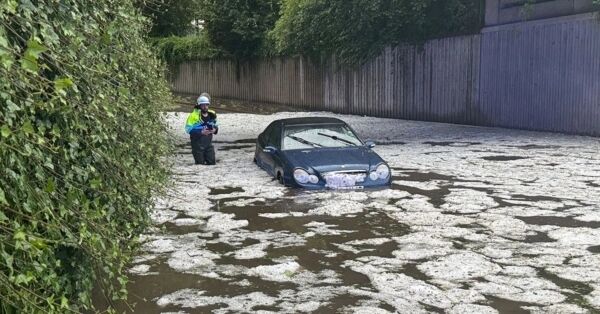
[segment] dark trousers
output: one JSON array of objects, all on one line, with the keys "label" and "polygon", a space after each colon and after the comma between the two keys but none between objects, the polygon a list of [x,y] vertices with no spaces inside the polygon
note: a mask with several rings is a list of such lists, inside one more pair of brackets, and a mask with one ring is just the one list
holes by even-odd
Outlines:
[{"label": "dark trousers", "polygon": [[212,134],[207,135],[203,135],[199,132],[195,132],[190,135],[192,149],[192,153],[196,164],[215,165],[216,162],[215,157],[215,152],[214,147],[212,144]]}]

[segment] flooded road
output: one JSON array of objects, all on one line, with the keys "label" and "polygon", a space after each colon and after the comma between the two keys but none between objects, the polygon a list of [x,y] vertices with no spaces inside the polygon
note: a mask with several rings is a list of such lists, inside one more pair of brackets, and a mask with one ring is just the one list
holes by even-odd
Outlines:
[{"label": "flooded road", "polygon": [[252,163],[254,150],[253,139],[274,119],[304,115],[300,113],[283,113],[275,115],[220,114],[221,132],[215,137],[218,165],[213,167],[193,165],[188,138],[183,132],[184,114],[169,114],[178,147],[173,160],[173,186],[167,198],[158,200],[152,215],[155,226],[142,237],[143,247],[131,268],[130,299],[133,313],[319,312],[324,313],[581,313],[600,312],[600,141],[593,138],[328,114],[345,120],[365,139],[373,139],[379,144],[375,149],[393,168],[393,183],[391,189],[341,192],[331,191],[306,192],[282,187]]}]

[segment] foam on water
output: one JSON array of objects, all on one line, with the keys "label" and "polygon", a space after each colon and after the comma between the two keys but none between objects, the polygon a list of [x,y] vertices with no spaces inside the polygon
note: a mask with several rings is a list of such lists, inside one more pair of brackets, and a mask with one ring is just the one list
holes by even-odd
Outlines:
[{"label": "foam on water", "polygon": [[[454,313],[498,313],[500,304],[488,298],[498,298],[535,313],[576,313],[600,308],[600,260],[594,251],[600,242],[600,230],[593,224],[599,221],[600,189],[592,188],[600,174],[600,141],[591,138],[331,114],[321,113],[348,121],[363,138],[371,138],[383,143],[400,139],[406,144],[380,145],[374,149],[391,165],[394,179],[391,189],[344,192],[334,191],[305,192],[284,188],[252,163],[254,148],[219,150],[220,144],[255,138],[273,119],[303,116],[299,113],[281,113],[268,116],[241,114],[220,114],[222,132],[216,138],[218,164],[199,175],[204,166],[195,166],[190,154],[179,153],[173,160],[174,188],[167,197],[156,200],[156,208],[150,214],[156,227],[168,223],[166,228],[152,228],[142,238],[141,255],[129,270],[147,279],[151,269],[164,263],[175,273],[199,275],[211,283],[196,280],[184,289],[165,291],[163,296],[154,296],[156,305],[174,310],[213,308],[215,313],[250,311],[261,312],[327,312],[333,305],[350,312],[389,313],[426,313],[434,309]],[[185,114],[169,114],[178,145],[188,145],[189,139],[181,130]],[[561,280],[591,287],[592,292],[585,295],[559,286]],[[173,225],[181,230],[198,225],[198,233],[168,234]],[[213,289],[215,281],[224,285]],[[217,290],[226,287],[227,295]]]}]

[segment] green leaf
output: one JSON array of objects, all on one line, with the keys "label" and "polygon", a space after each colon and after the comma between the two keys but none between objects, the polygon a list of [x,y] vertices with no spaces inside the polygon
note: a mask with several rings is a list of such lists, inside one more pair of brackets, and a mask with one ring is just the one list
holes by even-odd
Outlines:
[{"label": "green leaf", "polygon": [[26,239],[26,233],[21,230],[19,230],[14,233],[13,239],[17,241],[25,241]]},{"label": "green leaf", "polygon": [[10,129],[7,125],[4,125],[0,130],[0,132],[1,136],[5,138],[9,136],[10,136],[11,132],[12,133]]},{"label": "green leaf", "polygon": [[19,285],[22,284],[27,284],[33,280],[35,279],[35,277],[29,273],[27,274],[19,274],[17,275],[15,280],[15,284]]},{"label": "green leaf", "polygon": [[69,304],[68,299],[64,296],[62,296],[61,299],[61,303],[60,307],[64,309],[68,309],[69,308]]},{"label": "green leaf", "polygon": [[0,188],[0,204],[8,204],[7,199],[6,201],[5,193],[1,187]]},{"label": "green leaf", "polygon": [[26,70],[33,71],[31,72],[36,72],[40,69],[36,60],[28,57],[24,57],[21,61],[21,67]]},{"label": "green leaf", "polygon": [[6,7],[5,8],[7,12],[12,14],[16,13],[16,11],[18,7],[18,2],[15,0],[9,0],[8,3],[2,5]]},{"label": "green leaf", "polygon": [[48,48],[42,45],[35,40],[32,39],[27,42],[27,50],[25,51],[25,55],[28,55],[33,57],[37,60],[38,59],[40,54],[48,50]]},{"label": "green leaf", "polygon": [[41,250],[47,248],[48,246],[43,239],[42,239],[37,238],[30,241],[32,245],[36,248]]},{"label": "green leaf", "polygon": [[101,180],[99,179],[93,179],[92,181],[91,179],[90,185],[92,189],[96,189],[100,188],[101,184]]},{"label": "green leaf", "polygon": [[8,42],[7,38],[6,38],[4,33],[0,30],[0,47],[6,47],[4,48],[8,47]]},{"label": "green leaf", "polygon": [[13,268],[14,257],[3,251],[0,254],[4,260],[6,264],[6,265],[11,271]]},{"label": "green leaf", "polygon": [[40,55],[49,49],[32,39],[27,42],[27,48],[21,61],[21,66],[22,68],[33,72],[37,72],[39,70],[39,66],[37,61]]},{"label": "green leaf", "polygon": [[62,79],[57,79],[54,81],[54,85],[56,90],[59,91],[70,88],[71,87],[74,85],[73,81],[69,78],[60,78]]},{"label": "green leaf", "polygon": [[22,131],[27,134],[32,134],[34,131],[33,127],[30,121],[26,121],[21,128]]},{"label": "green leaf", "polygon": [[8,112],[12,112],[19,111],[21,108],[12,101],[10,99],[6,101],[7,108]]},{"label": "green leaf", "polygon": [[46,183],[45,191],[48,193],[53,193],[55,190],[56,186],[53,178],[49,178]]},{"label": "green leaf", "polygon": [[4,50],[3,48],[0,48],[0,64],[6,69],[8,69],[13,65],[14,61],[12,55],[5,51]]}]

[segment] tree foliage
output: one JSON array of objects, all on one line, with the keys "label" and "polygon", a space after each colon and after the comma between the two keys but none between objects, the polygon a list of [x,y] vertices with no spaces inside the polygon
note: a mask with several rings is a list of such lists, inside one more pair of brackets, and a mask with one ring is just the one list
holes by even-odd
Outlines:
[{"label": "tree foliage", "polygon": [[265,54],[269,49],[266,40],[267,34],[273,27],[278,17],[280,0],[232,0],[228,1],[216,0],[202,0],[202,5],[201,16],[205,24],[205,30],[211,43],[233,57],[239,59],[243,59]]},{"label": "tree foliage", "polygon": [[98,284],[109,298],[125,296],[126,279],[124,271],[134,240],[148,222],[147,210],[153,203],[153,193],[162,186],[167,174],[160,157],[167,153],[165,126],[159,112],[161,105],[169,101],[170,95],[163,77],[163,67],[156,60],[143,37],[147,29],[146,22],[131,0],[43,0],[31,1],[3,0],[0,6],[0,313],[12,313],[15,309],[23,313],[65,313],[90,309],[92,285]]},{"label": "tree foliage", "polygon": [[140,2],[142,9],[144,15],[151,19],[152,25],[150,32],[150,36],[157,37],[180,36],[188,35],[196,31],[192,23],[199,18],[200,6],[200,0],[147,0]]},{"label": "tree foliage", "polygon": [[212,45],[204,32],[199,35],[193,36],[185,36],[183,37],[173,36],[161,38],[152,38],[150,41],[157,51],[159,57],[160,57],[168,63],[171,64],[182,62],[188,60],[200,60],[216,58],[224,56],[224,52]]},{"label": "tree foliage", "polygon": [[339,0],[283,0],[281,16],[270,35],[279,54],[306,55],[314,57],[325,57],[333,55],[342,63],[358,63],[380,52],[385,46],[398,44],[404,42],[419,42],[430,38],[478,31],[481,24],[481,11],[482,1],[476,0],[355,0],[351,1]]}]

